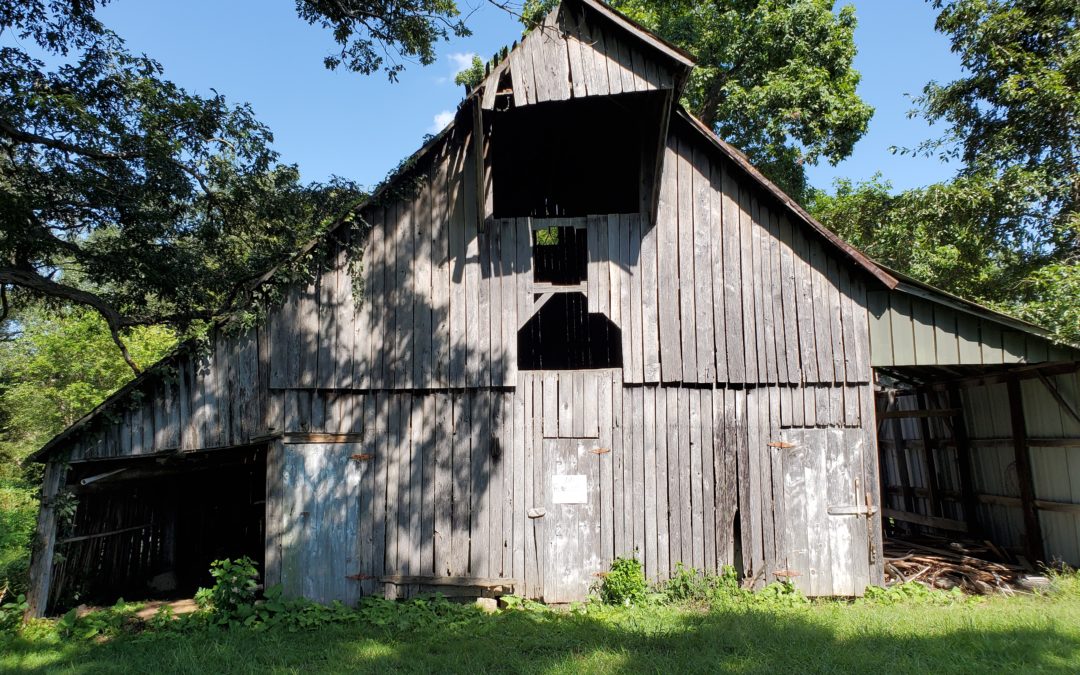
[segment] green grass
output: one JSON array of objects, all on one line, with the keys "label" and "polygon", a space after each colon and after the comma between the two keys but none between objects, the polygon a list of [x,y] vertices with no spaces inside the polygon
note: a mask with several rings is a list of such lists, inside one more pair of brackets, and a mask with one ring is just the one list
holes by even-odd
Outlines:
[{"label": "green grass", "polygon": [[1080,673],[1080,594],[1074,581],[1068,590],[1051,597],[1027,597],[938,606],[922,603],[879,604],[827,602],[791,607],[736,604],[711,610],[666,606],[638,608],[591,608],[585,613],[509,611],[490,616],[477,616],[454,627],[438,624],[400,633],[361,623],[329,625],[308,631],[238,629],[187,633],[149,632],[98,642],[61,641],[53,638],[0,637],[0,670],[7,672],[155,672],[523,672],[568,673],[586,672],[741,673],[809,672],[970,673],[995,672]]}]

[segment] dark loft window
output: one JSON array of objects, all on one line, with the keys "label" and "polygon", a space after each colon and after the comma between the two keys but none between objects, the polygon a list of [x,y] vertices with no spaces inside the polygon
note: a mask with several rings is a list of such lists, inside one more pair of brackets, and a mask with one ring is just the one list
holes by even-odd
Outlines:
[{"label": "dark loft window", "polygon": [[533,240],[534,281],[561,285],[573,285],[585,282],[587,271],[587,245],[586,230],[572,227],[552,227],[533,231]]},{"label": "dark loft window", "polygon": [[496,111],[492,115],[492,190],[494,217],[567,217],[619,213],[635,213],[641,210],[641,187],[644,175],[651,172],[655,162],[662,96],[649,92],[609,97],[591,97],[556,103],[544,103]]},{"label": "dark loft window", "polygon": [[588,313],[586,297],[580,293],[555,293],[525,325],[518,333],[518,352],[519,368],[525,370],[590,369],[622,367],[621,330],[602,314]]}]

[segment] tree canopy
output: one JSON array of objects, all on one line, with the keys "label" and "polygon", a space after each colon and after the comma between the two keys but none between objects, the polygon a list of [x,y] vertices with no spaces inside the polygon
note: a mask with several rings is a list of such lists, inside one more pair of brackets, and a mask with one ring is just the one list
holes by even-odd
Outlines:
[{"label": "tree canopy", "polygon": [[[104,319],[132,369],[140,366],[125,349],[123,335],[134,326],[168,324],[183,330],[244,306],[259,275],[287,258],[364,194],[353,182],[334,177],[325,184],[301,182],[298,167],[280,163],[272,147],[272,134],[249,106],[231,104],[223,94],[198,95],[171,83],[155,60],[128,52],[122,39],[94,18],[98,3],[61,0],[0,0],[0,33],[18,38],[0,49],[0,297],[3,315],[20,298],[48,297],[93,308]],[[326,59],[327,68],[341,67],[367,74],[382,68],[393,78],[408,59],[430,64],[438,40],[466,33],[453,0],[350,0],[330,2],[298,0],[298,17],[329,29],[341,50]]]},{"label": "tree canopy", "polygon": [[954,180],[892,195],[887,184],[877,180],[857,185],[840,181],[835,195],[816,194],[810,207],[821,220],[878,259],[936,285],[1017,314],[1052,329],[1065,339],[1080,341],[1080,61],[1080,34],[1077,3],[1064,0],[929,0],[939,12],[935,28],[947,35],[964,68],[963,76],[950,83],[930,82],[916,99],[916,114],[945,127],[942,135],[900,152],[930,156],[959,163]]},{"label": "tree canopy", "polygon": [[864,135],[873,110],[855,91],[861,75],[853,68],[855,15],[852,5],[834,11],[834,0],[716,0],[704,3],[690,0],[614,0],[610,4],[664,38],[694,54],[698,62],[685,91],[684,105],[725,139],[740,148],[760,170],[796,199],[804,199],[808,185],[804,167],[823,160],[835,163],[849,156],[856,141]]}]

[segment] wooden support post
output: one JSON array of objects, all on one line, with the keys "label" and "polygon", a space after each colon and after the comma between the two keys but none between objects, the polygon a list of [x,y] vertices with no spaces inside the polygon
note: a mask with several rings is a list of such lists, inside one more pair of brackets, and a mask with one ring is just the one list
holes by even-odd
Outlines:
[{"label": "wooden support post", "polygon": [[1025,530],[1026,549],[1032,564],[1045,559],[1041,529],[1037,508],[1029,449],[1026,436],[1026,425],[1019,381],[1011,377],[1007,382],[1007,387],[1011,421],[1011,431],[1014,449],[1016,470],[1019,487]]},{"label": "wooden support post", "polygon": [[476,187],[476,215],[477,219],[476,230],[481,233],[485,231],[486,208],[487,202],[485,180],[486,174],[485,142],[481,103],[479,97],[476,97],[472,109],[473,129],[472,133],[473,149],[475,155]]},{"label": "wooden support post", "polygon": [[25,614],[26,618],[38,618],[43,616],[47,609],[52,579],[52,571],[57,532],[56,498],[65,482],[67,467],[65,463],[51,460],[46,466],[43,483],[37,527],[34,539],[31,565],[29,571],[29,590],[27,596],[28,607]]},{"label": "wooden support post", "polygon": [[[975,496],[973,468],[971,458],[971,446],[966,427],[966,419],[961,412],[959,417],[955,418],[953,426],[954,438],[956,443],[959,478],[964,509],[964,518],[970,533],[978,534],[981,530],[978,517],[977,501]],[[962,410],[960,393],[958,388],[955,384],[948,387],[949,406]]]},{"label": "wooden support post", "polygon": [[[936,458],[934,453],[937,443],[932,436],[928,416],[919,416],[920,431],[923,441],[923,452],[928,474],[929,503],[930,515],[939,518],[942,514],[936,465]],[[919,393],[918,398],[921,410],[929,410],[929,399],[925,393]]]}]

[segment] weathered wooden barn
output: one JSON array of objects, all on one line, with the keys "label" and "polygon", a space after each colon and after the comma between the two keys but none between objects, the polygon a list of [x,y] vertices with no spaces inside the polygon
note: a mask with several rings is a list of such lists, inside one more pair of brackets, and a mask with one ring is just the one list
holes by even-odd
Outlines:
[{"label": "weathered wooden barn", "polygon": [[[81,599],[192,591],[214,558],[250,555],[263,566],[265,582],[322,602],[380,593],[509,591],[553,602],[579,600],[615,556],[638,555],[650,579],[665,578],[678,562],[711,572],[730,564],[757,585],[788,576],[808,594],[852,596],[882,579],[882,515],[920,527],[1007,530],[1006,544],[1078,560],[1080,456],[1076,351],[1055,346],[1036,329],[886,271],[834,236],[677,104],[693,60],[595,0],[566,0],[500,61],[462,103],[452,124],[415,154],[393,181],[344,224],[319,244],[312,281],[293,284],[281,305],[250,330],[217,330],[208,348],[185,347],[130,384],[37,453],[47,469],[32,574],[32,609],[39,613]],[[1068,546],[1043,537],[1072,527]],[[1038,418],[1040,443],[1025,434]]]}]

